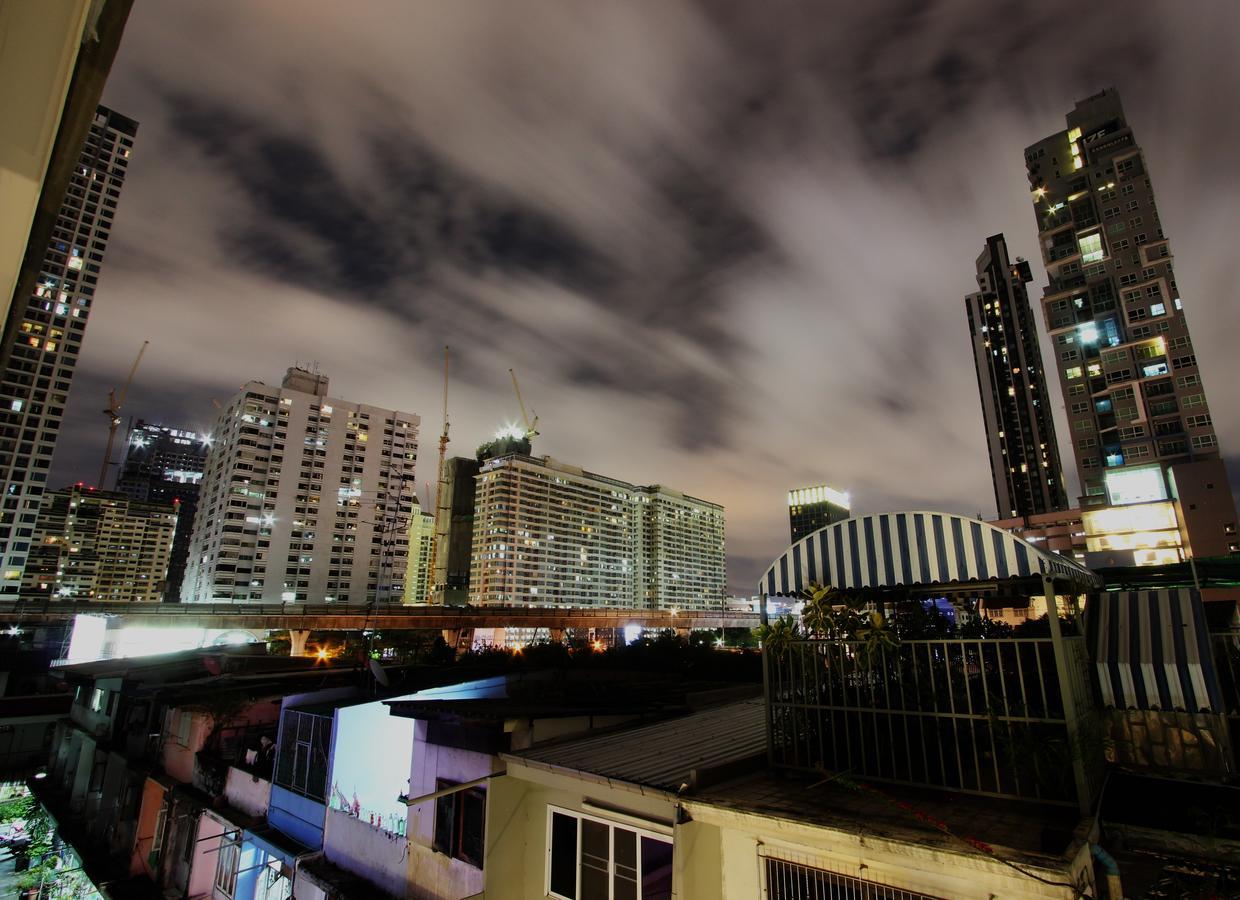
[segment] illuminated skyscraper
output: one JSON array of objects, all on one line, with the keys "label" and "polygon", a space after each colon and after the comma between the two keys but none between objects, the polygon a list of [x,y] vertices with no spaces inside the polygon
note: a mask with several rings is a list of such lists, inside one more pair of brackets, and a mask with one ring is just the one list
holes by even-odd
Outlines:
[{"label": "illuminated skyscraper", "polygon": [[1185,543],[1197,557],[1236,550],[1236,514],[1173,267],[1173,257],[1156,209],[1149,172],[1114,88],[1079,101],[1067,117],[1067,127],[1029,147],[1024,155],[1049,280],[1041,303],[1056,358],[1082,490],[1083,517],[1090,551],[1109,554],[1114,561],[1155,563],[1176,560]]},{"label": "illuminated skyscraper", "polygon": [[180,593],[208,446],[207,435],[140,421],[130,431],[125,459],[115,485],[116,491],[134,499],[177,504],[179,512],[168,570],[165,602],[180,602]]},{"label": "illuminated skyscraper", "polygon": [[431,569],[432,545],[435,529],[435,516],[423,511],[415,495],[407,532],[408,548],[408,561],[402,601],[406,604],[420,604],[428,602],[432,588]]},{"label": "illuminated skyscraper", "polygon": [[1022,517],[1062,510],[1068,506],[1035,321],[1024,285],[1032,280],[1029,264],[1022,260],[1011,263],[1003,234],[991,236],[976,263],[978,291],[965,297],[976,371],[990,458],[998,518]]},{"label": "illuminated skyscraper", "polygon": [[850,499],[848,494],[823,485],[791,490],[788,495],[788,500],[791,542],[795,543],[804,537],[830,524],[850,517]]},{"label": "illuminated skyscraper", "polygon": [[16,594],[19,590],[68,395],[136,133],[137,122],[99,106],[76,163],[32,292],[12,304],[3,335],[9,351],[0,382],[0,594]]},{"label": "illuminated skyscraper", "polygon": [[119,602],[158,602],[163,599],[166,577],[177,520],[176,504],[135,500],[117,493],[98,491],[78,485],[45,494],[37,525],[36,540],[24,573],[23,596],[47,600]]},{"label": "illuminated skyscraper", "polygon": [[328,397],[328,377],[291,367],[279,387],[249,381],[222,409],[213,428],[182,592],[183,602],[258,601],[269,603],[402,602],[407,571],[409,518],[413,512],[418,423],[416,415]]}]

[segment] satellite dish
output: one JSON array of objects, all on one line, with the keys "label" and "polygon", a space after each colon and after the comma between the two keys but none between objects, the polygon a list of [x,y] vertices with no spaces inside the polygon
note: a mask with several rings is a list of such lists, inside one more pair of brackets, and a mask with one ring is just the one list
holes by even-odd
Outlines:
[{"label": "satellite dish", "polygon": [[375,658],[369,658],[369,665],[372,673],[379,684],[386,687],[390,685],[390,680],[383,668]]}]

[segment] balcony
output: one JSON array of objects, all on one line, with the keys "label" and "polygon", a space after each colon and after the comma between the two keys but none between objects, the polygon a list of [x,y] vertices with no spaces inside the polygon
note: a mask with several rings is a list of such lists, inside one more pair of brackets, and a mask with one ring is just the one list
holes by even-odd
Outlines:
[{"label": "balcony", "polygon": [[910,640],[873,652],[860,642],[793,641],[782,654],[772,654],[767,667],[771,761],[778,767],[829,775],[837,773],[964,792],[1070,805],[1079,803],[1073,762],[1085,762],[1091,780],[1098,767],[1086,742],[1071,739],[1074,710],[1091,710],[1095,704],[1089,688],[1088,656],[1083,637],[1063,636],[1069,679],[1060,683],[1052,638],[939,639]]}]

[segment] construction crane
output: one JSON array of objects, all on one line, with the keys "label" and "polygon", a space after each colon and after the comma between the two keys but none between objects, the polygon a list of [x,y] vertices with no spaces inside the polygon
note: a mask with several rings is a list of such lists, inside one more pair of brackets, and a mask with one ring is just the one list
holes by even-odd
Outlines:
[{"label": "construction crane", "polygon": [[[438,482],[436,502],[435,524],[430,553],[431,597],[427,598],[428,602],[434,602],[434,595],[441,592],[446,603],[447,562],[446,555],[451,519],[451,499],[448,495],[448,480],[446,466],[446,452],[449,441],[448,392],[450,361],[450,348],[445,344],[444,351],[443,390],[443,427],[439,442],[438,473]],[[444,577],[441,582],[436,573],[439,556],[444,553]]]},{"label": "construction crane", "polygon": [[109,431],[99,479],[99,487],[102,491],[106,486],[106,481],[113,451],[115,436],[121,420],[120,412],[145,350],[149,344],[149,340],[144,340],[129,372],[128,377],[118,395],[115,389],[109,390],[109,398],[108,407],[101,412],[109,418]]},{"label": "construction crane", "polygon": [[531,440],[540,433],[537,431],[538,417],[536,413],[531,421],[523,401],[518,382],[514,369],[510,368],[509,371],[510,375],[525,427],[525,436],[526,440]]}]

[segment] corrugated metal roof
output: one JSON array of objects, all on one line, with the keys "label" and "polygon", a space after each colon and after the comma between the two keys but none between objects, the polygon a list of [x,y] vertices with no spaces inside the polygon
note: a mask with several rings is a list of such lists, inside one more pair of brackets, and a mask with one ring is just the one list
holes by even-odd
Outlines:
[{"label": "corrugated metal roof", "polygon": [[675,792],[690,779],[690,771],[717,767],[763,753],[766,748],[764,704],[760,698],[712,708],[705,711],[652,724],[534,748],[505,756],[517,762],[590,774]]}]

